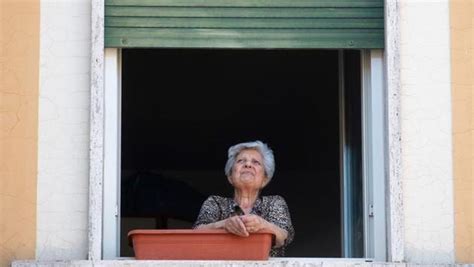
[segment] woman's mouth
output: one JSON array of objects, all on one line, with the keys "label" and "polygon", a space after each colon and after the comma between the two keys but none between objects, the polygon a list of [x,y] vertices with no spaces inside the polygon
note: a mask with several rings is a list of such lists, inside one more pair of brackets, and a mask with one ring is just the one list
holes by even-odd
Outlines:
[{"label": "woman's mouth", "polygon": [[250,171],[242,171],[241,174],[244,175],[244,174],[249,175],[254,175],[254,173]]}]

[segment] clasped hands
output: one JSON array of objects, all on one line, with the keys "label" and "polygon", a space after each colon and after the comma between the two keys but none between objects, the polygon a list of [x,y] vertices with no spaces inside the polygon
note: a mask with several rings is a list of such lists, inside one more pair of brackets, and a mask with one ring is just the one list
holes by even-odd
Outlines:
[{"label": "clasped hands", "polygon": [[267,221],[259,216],[255,215],[243,215],[241,216],[234,216],[226,219],[224,225],[224,229],[233,234],[241,236],[247,236],[251,233],[257,232],[267,227],[268,223]]}]

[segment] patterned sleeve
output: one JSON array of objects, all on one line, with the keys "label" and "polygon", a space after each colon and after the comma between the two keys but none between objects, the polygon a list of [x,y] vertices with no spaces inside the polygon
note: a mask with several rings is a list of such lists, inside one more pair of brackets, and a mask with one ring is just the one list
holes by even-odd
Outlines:
[{"label": "patterned sleeve", "polygon": [[201,207],[200,212],[196,221],[193,226],[194,229],[200,225],[212,223],[218,221],[219,221],[220,215],[220,209],[218,204],[214,196],[209,196],[204,202]]},{"label": "patterned sleeve", "polygon": [[286,202],[283,197],[279,196],[273,196],[271,203],[270,201],[270,206],[267,220],[272,223],[285,230],[289,233],[285,241],[283,246],[285,246],[292,242],[294,237],[294,229],[292,224],[290,215],[288,207]]}]

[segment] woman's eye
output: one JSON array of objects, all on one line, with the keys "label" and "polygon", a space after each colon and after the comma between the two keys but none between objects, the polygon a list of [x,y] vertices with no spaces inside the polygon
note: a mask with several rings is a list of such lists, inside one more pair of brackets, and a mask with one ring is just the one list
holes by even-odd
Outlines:
[{"label": "woman's eye", "polygon": [[245,160],[242,159],[239,159],[238,158],[237,163],[241,163]]},{"label": "woman's eye", "polygon": [[257,165],[261,165],[261,163],[260,162],[255,160],[254,162],[253,160],[253,164]]}]

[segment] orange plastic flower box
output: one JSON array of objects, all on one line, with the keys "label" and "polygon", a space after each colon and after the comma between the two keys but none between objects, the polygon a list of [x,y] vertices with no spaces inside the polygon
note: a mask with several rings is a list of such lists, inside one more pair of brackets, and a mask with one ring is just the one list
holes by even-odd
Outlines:
[{"label": "orange plastic flower box", "polygon": [[247,237],[241,237],[228,233],[224,230],[133,230],[128,233],[129,242],[133,245],[136,259],[141,260],[161,259],[162,260],[267,260],[272,243],[273,234],[266,232],[254,233]]}]

